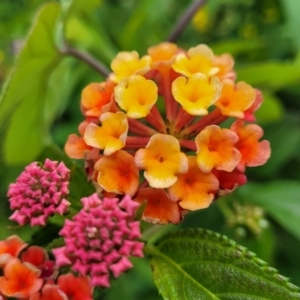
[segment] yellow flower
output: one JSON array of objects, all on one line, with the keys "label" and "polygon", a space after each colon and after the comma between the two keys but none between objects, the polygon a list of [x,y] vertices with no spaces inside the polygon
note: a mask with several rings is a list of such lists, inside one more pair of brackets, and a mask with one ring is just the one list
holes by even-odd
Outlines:
[{"label": "yellow flower", "polygon": [[126,111],[128,117],[135,119],[145,117],[148,115],[152,107],[156,102],[158,95],[158,90],[156,84],[151,80],[147,80],[142,76],[138,75],[134,75],[130,77],[119,82],[118,86],[115,89],[115,99],[118,104],[122,109]]},{"label": "yellow flower", "polygon": [[100,116],[100,120],[103,125],[100,127],[92,123],[89,124],[86,129],[84,135],[84,139],[87,145],[100,149],[104,149],[104,155],[110,155],[124,147],[126,140],[128,129],[128,123],[126,115],[122,112],[113,113],[111,112],[106,112]]},{"label": "yellow flower", "polygon": [[144,175],[151,187],[158,188],[167,188],[176,182],[178,174],[186,173],[188,169],[188,161],[186,155],[180,151],[180,146],[178,141],[174,136],[162,134],[157,133],[151,137],[148,144],[145,149],[139,149],[136,153],[135,158],[135,162],[138,168],[145,170]]},{"label": "yellow flower", "polygon": [[143,58],[139,59],[139,54],[135,51],[131,51],[133,52],[120,52],[113,60],[111,64],[111,69],[112,69],[114,73],[110,75],[110,79],[113,81],[118,83],[121,80],[135,74],[139,74],[143,75],[144,74],[150,70],[151,61],[151,57],[147,55],[142,57]]},{"label": "yellow flower", "polygon": [[220,80],[215,76],[210,79],[206,76],[200,73],[192,74],[188,79],[182,76],[178,77],[172,84],[172,92],[175,99],[178,102],[182,105],[183,109],[187,111],[191,115],[203,116],[208,114],[208,107],[215,103],[220,96],[222,87]]},{"label": "yellow flower", "polygon": [[188,77],[196,73],[201,73],[209,77],[210,77],[218,73],[219,69],[213,65],[213,53],[211,49],[207,46],[203,44],[194,47],[189,49],[186,55],[182,53],[178,54],[172,66],[175,71]]}]

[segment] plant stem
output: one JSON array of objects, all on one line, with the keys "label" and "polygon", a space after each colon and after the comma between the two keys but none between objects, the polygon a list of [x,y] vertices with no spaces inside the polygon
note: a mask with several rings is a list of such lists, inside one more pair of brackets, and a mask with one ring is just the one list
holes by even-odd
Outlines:
[{"label": "plant stem", "polygon": [[86,52],[83,52],[77,49],[73,48],[69,46],[66,46],[60,51],[64,54],[69,55],[75,57],[84,62],[91,67],[96,71],[105,77],[108,77],[110,73],[109,69],[90,54]]},{"label": "plant stem", "polygon": [[177,23],[174,27],[168,39],[169,42],[175,42],[181,34],[190,21],[196,13],[198,9],[202,7],[206,2],[208,0],[195,0],[185,11],[181,16]]}]

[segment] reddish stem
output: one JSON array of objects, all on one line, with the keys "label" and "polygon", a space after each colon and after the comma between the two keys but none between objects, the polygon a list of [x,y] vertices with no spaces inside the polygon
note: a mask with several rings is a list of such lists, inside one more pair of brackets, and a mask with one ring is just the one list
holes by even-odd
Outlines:
[{"label": "reddish stem", "polygon": [[196,151],[197,150],[196,145],[194,141],[190,140],[179,139],[179,144],[180,142],[181,147],[194,151]]},{"label": "reddish stem", "polygon": [[166,129],[166,126],[162,117],[156,105],[154,105],[151,110],[149,114],[145,118],[147,122],[153,126],[159,131],[165,133]]},{"label": "reddish stem", "polygon": [[124,148],[123,149],[127,150],[134,149],[145,148],[148,143],[150,138],[148,137],[136,137],[128,136],[126,140],[126,144]]},{"label": "reddish stem", "polygon": [[189,114],[181,107],[176,117],[175,122],[175,127],[174,125],[175,132],[179,132],[183,127],[188,125],[188,124],[196,117]]},{"label": "reddish stem", "polygon": [[128,118],[129,130],[130,132],[145,136],[151,136],[158,132],[157,131],[138,121],[137,120]]}]

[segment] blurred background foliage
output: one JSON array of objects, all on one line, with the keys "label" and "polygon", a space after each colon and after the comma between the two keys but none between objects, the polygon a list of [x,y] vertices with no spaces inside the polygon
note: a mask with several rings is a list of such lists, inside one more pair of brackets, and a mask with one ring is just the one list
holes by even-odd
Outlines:
[{"label": "blurred background foliage", "polygon": [[[217,201],[208,209],[188,215],[180,227],[201,227],[223,233],[246,246],[277,269],[294,283],[300,286],[300,83],[300,0],[208,0],[205,6],[199,10],[177,42],[183,49],[205,42],[218,54],[229,52],[235,57],[238,80],[243,80],[262,90],[264,95],[264,103],[256,115],[257,121],[265,130],[264,139],[271,141],[272,157],[265,166],[247,170],[249,183],[232,194]],[[45,145],[55,143],[62,149],[68,135],[75,132],[82,118],[79,107],[80,94],[83,87],[90,82],[104,80],[101,76],[80,60],[61,55],[54,45],[49,45],[48,69],[39,70],[39,64],[27,65],[23,62],[32,54],[26,52],[19,64],[22,68],[22,75],[15,83],[16,92],[7,91],[7,99],[16,99],[11,112],[3,99],[0,103],[0,195],[1,202],[0,217],[0,239],[15,232],[30,241],[31,232],[28,228],[18,229],[8,226],[7,218],[10,214],[6,196],[7,187],[30,160],[36,159]],[[90,53],[109,67],[110,60],[121,50],[136,50],[143,55],[150,46],[167,39],[175,23],[191,1],[162,0],[62,0],[63,12],[56,35],[57,46],[61,43],[64,36],[70,45]],[[13,64],[37,11],[43,4],[56,1],[36,0],[0,0],[0,84],[5,87],[4,80],[13,69]],[[152,282],[150,268],[146,261],[134,260],[136,267],[111,284],[113,288],[99,294],[99,299],[161,299]],[[37,49],[47,42],[47,32],[42,30],[36,33],[36,41],[33,49]],[[37,133],[37,144],[30,142],[31,136]],[[166,226],[163,231],[175,230],[176,226]],[[45,132],[39,130],[41,123],[45,124]]]}]

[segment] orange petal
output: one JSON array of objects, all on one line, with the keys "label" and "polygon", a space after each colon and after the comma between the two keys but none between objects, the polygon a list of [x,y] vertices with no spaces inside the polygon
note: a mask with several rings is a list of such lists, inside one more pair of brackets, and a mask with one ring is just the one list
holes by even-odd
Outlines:
[{"label": "orange petal", "polygon": [[70,158],[77,159],[81,159],[85,157],[87,153],[93,149],[93,147],[87,145],[82,137],[80,137],[76,134],[70,134],[65,145],[65,147],[64,149],[66,153]]},{"label": "orange petal", "polygon": [[235,80],[236,76],[236,75],[233,69],[234,65],[234,60],[230,54],[226,53],[223,54],[219,56],[214,56],[213,61],[213,65],[219,69],[218,73],[215,75],[217,76],[222,80],[226,79]]},{"label": "orange petal", "polygon": [[186,173],[188,168],[188,163],[186,155],[180,151],[180,146],[178,140],[174,137],[170,135],[160,134],[155,134],[150,139],[148,144],[145,149],[141,149],[136,152],[135,158],[135,162],[138,168],[145,170],[144,175],[151,187],[160,188],[167,188],[176,182],[178,174]]},{"label": "orange petal", "polygon": [[244,171],[246,166],[254,167],[255,166],[259,166],[265,164],[268,159],[269,159],[271,151],[269,142],[265,140],[260,142],[259,141],[263,135],[263,131],[261,127],[255,124],[249,124],[244,126],[244,121],[238,120],[232,124],[231,128],[238,136],[239,140],[235,146],[241,154],[241,159],[237,167],[239,171]]},{"label": "orange petal", "polygon": [[177,55],[174,62],[172,66],[175,71],[188,77],[196,73],[200,73],[210,77],[216,74],[219,70],[218,68],[213,66],[213,53],[211,49],[207,46],[202,44],[196,47],[190,48],[187,53],[187,56],[182,53]]},{"label": "orange petal", "polygon": [[122,79],[130,77],[131,75],[138,74],[142,75],[149,71],[150,69],[151,60],[150,56],[143,56],[140,60],[139,58],[139,54],[135,51],[131,51],[133,52],[119,52],[118,54],[113,60],[111,64],[111,69],[112,69],[114,73],[110,75],[110,79],[114,82],[118,83]]},{"label": "orange petal", "polygon": [[255,118],[254,113],[258,110],[261,105],[263,101],[263,96],[261,91],[257,89],[255,89],[256,95],[255,100],[252,105],[248,109],[244,111],[244,119],[245,121],[254,122],[255,120]]},{"label": "orange petal", "polygon": [[6,240],[0,241],[0,255],[4,253],[8,253],[15,257],[17,257],[20,252],[25,248],[26,248],[28,244],[27,244],[21,239],[16,235],[9,236]]},{"label": "orange petal", "polygon": [[28,298],[42,287],[43,279],[38,278],[39,276],[39,271],[32,266],[32,268],[25,264],[22,264],[20,260],[15,258],[6,265],[4,269],[4,276],[0,277],[0,292],[5,295],[9,297],[22,298]]},{"label": "orange petal", "polygon": [[88,277],[84,276],[80,276],[76,277],[73,274],[69,273],[65,274],[58,277],[57,283],[60,289],[67,295],[67,299],[78,300],[92,300],[93,298],[92,296],[93,290],[91,287]]},{"label": "orange petal", "polygon": [[120,150],[109,156],[100,158],[94,167],[96,171],[99,171],[97,181],[104,190],[108,192],[120,194],[129,194],[131,197],[135,194],[138,188],[139,180],[139,173],[134,161],[133,157],[128,153],[124,151]]},{"label": "orange petal", "polygon": [[84,134],[84,140],[87,145],[100,149],[104,149],[104,155],[110,155],[124,147],[125,145],[128,129],[128,123],[126,115],[122,112],[110,113],[112,112],[107,112],[101,115],[100,119],[102,126],[100,127],[92,123],[88,125]]},{"label": "orange petal", "polygon": [[49,284],[45,284],[42,289],[41,293],[36,293],[31,296],[29,300],[68,300],[67,296],[61,291],[57,285]]},{"label": "orange petal", "polygon": [[197,149],[197,163],[200,169],[204,172],[211,172],[214,167],[218,170],[231,171],[236,167],[241,158],[241,155],[234,145],[238,142],[238,137],[236,133],[229,129],[223,129],[215,125],[209,125],[196,136],[195,141]]},{"label": "orange petal", "polygon": [[143,76],[137,75],[133,75],[127,79],[123,79],[115,88],[115,99],[121,108],[126,111],[128,117],[134,119],[146,117],[150,112],[151,109],[156,102],[158,95],[158,89],[155,83],[151,80],[146,80]]},{"label": "orange petal", "polygon": [[215,76],[210,79],[206,76],[200,73],[198,73],[190,76],[188,79],[182,76],[178,77],[172,84],[172,92],[175,100],[181,104],[184,110],[186,110],[189,114],[194,115],[200,116],[207,115],[208,111],[207,109],[219,99],[221,93],[222,85],[219,79]]},{"label": "orange petal", "polygon": [[104,112],[108,112],[112,104],[111,97],[113,93],[115,84],[109,81],[108,82],[96,83],[91,83],[83,89],[81,97],[81,104],[83,108],[85,115],[91,117],[98,117]]},{"label": "orange petal", "polygon": [[134,200],[142,204],[146,201],[147,203],[145,209],[143,213],[143,219],[144,221],[156,224],[165,224],[170,222],[174,224],[179,223],[180,219],[180,210],[177,202],[174,202],[170,200],[166,192],[162,189],[147,188],[143,188],[139,190],[137,197]]},{"label": "orange petal", "polygon": [[223,115],[239,118],[244,118],[244,111],[251,107],[255,100],[255,95],[256,97],[255,91],[252,87],[244,82],[239,82],[235,85],[233,81],[227,80],[222,82],[223,86],[221,96],[219,100],[215,104],[221,111]]},{"label": "orange petal", "polygon": [[178,175],[178,181],[168,189],[168,192],[171,200],[176,201],[180,201],[179,204],[182,208],[190,210],[195,210],[200,209],[207,208],[213,200],[214,196],[217,191],[219,187],[219,183],[216,177],[211,173],[203,173],[199,168],[197,164],[196,157],[192,156],[188,157],[189,164],[189,168],[187,173]]}]

